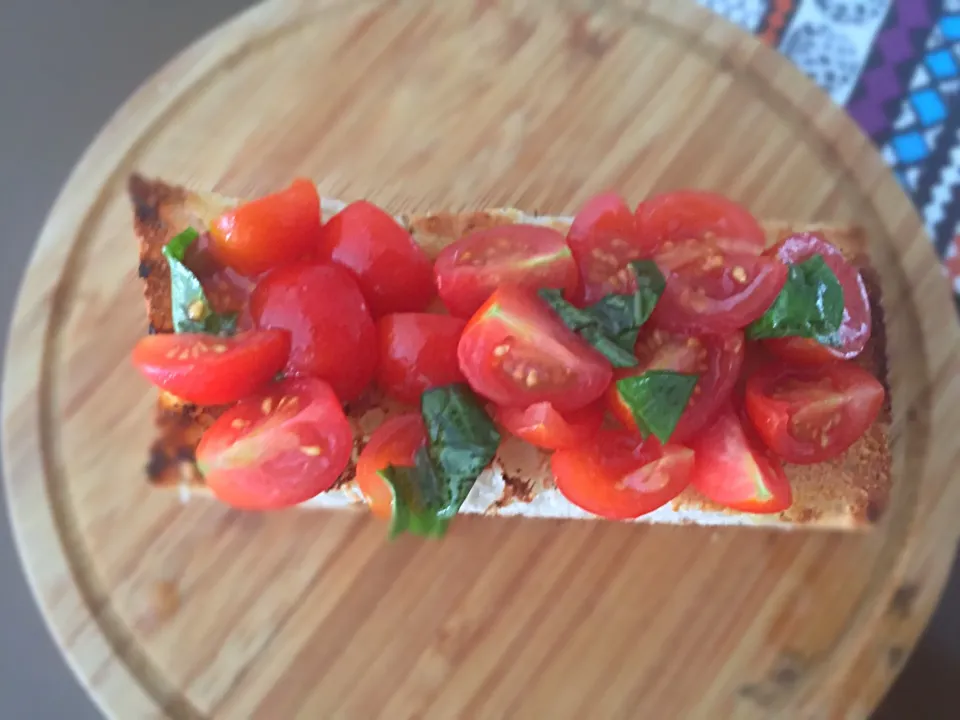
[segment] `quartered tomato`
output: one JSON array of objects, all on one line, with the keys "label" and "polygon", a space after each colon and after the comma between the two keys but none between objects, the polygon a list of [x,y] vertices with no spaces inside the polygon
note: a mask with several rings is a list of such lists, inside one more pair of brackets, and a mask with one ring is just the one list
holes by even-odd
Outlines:
[{"label": "quartered tomato", "polygon": [[404,467],[414,467],[416,453],[426,442],[426,431],[420,413],[410,413],[391,418],[374,431],[359,457],[357,464],[356,481],[368,504],[372,513],[379,518],[389,520],[392,514],[393,494],[389,486],[379,473],[389,466]]},{"label": "quartered tomato", "polygon": [[[641,332],[635,346],[635,354],[639,362],[638,367],[615,371],[615,379],[637,375],[653,369],[672,370],[682,373],[700,375],[689,402],[670,438],[671,442],[685,443],[714,418],[720,407],[728,401],[738,378],[743,360],[745,343],[742,332],[738,331],[724,335],[692,335],[671,333],[662,329],[645,327]],[[636,430],[637,426],[629,406],[620,395],[615,382],[607,392],[608,405],[616,417],[629,429]]]},{"label": "quartered tomato", "polygon": [[811,464],[837,457],[865,433],[873,423],[883,404],[885,392],[880,382],[864,369],[852,363],[836,363],[817,368],[793,367],[771,364],[748,379],[746,386],[745,409],[761,438],[783,461],[801,464]]},{"label": "quartered tomato", "polygon": [[513,435],[535,446],[551,450],[575,448],[590,440],[598,432],[604,419],[605,409],[602,403],[595,403],[584,408],[562,414],[555,409],[549,402],[540,402],[524,408],[497,408],[495,420]]},{"label": "quartered tomato", "polygon": [[668,281],[652,317],[655,324],[673,330],[694,330],[704,332],[724,333],[741,329],[761,316],[775,300],[787,278],[788,268],[775,257],[729,251],[712,241],[688,240],[679,242],[667,241],[656,251],[655,260]]},{"label": "quartered tomato", "polygon": [[388,214],[376,206],[366,201],[357,201],[349,205],[331,218],[322,228],[317,253],[317,259],[344,267],[354,275],[374,317],[393,312],[417,312],[426,309],[435,295],[432,263],[413,237]]},{"label": "quartered tomato", "polygon": [[583,305],[589,305],[612,293],[629,293],[634,291],[633,278],[625,269],[629,262],[651,256],[655,244],[641,242],[637,233],[635,217],[620,196],[614,193],[604,193],[589,200],[575,217],[567,236],[567,241],[576,259],[580,275],[580,288],[576,299]]},{"label": "quartered tomato", "polygon": [[152,384],[188,402],[200,405],[220,405],[236,401],[254,392],[270,381],[285,365],[291,349],[291,335],[281,329],[243,332],[231,337],[221,337],[200,333],[160,334],[143,337],[136,345],[132,353],[133,364]]},{"label": "quartered tomato", "polygon": [[297,378],[275,383],[259,394],[245,398],[230,408],[204,433],[196,452],[198,466],[208,487],[219,500],[238,508],[252,510],[277,509],[301,503],[330,488],[348,465],[353,445],[352,430],[336,395],[327,383],[313,378]]},{"label": "quartered tomato", "polygon": [[785,510],[792,504],[792,491],[781,464],[760,441],[752,437],[752,429],[745,429],[733,408],[728,405],[708,428],[697,435],[691,443],[696,458],[692,475],[692,485],[710,500],[732,509],[753,513],[773,513]]},{"label": "quartered tomato", "polygon": [[316,246],[320,234],[321,216],[319,195],[313,183],[304,179],[297,179],[285,190],[243,204],[220,215],[209,228],[212,252],[220,263],[246,276],[255,276],[274,268],[299,259]]},{"label": "quartered tomato", "polygon": [[636,211],[638,233],[642,241],[660,246],[665,242],[693,240],[705,240],[714,241],[726,251],[757,254],[765,247],[766,239],[763,229],[748,211],[738,204],[718,194],[705,191],[681,190],[658,195],[641,203]]},{"label": "quartered tomato", "polygon": [[251,314],[259,328],[278,328],[288,330],[292,337],[290,356],[286,368],[287,374],[312,376],[328,381],[344,404],[354,400],[373,378],[377,360],[377,332],[363,296],[354,280],[347,271],[333,265],[311,264],[297,264],[279,268],[267,274],[257,285],[250,299]]},{"label": "quartered tomato", "polygon": [[859,273],[846,259],[840,251],[817,233],[799,233],[787,237],[771,248],[767,253],[788,264],[801,263],[818,253],[836,276],[842,287],[844,299],[843,323],[833,339],[834,346],[827,346],[808,338],[783,338],[764,341],[768,348],[780,357],[795,362],[805,364],[819,364],[845,359],[851,359],[861,353],[870,337],[872,320],[870,302],[865,285]]},{"label": "quartered tomato", "polygon": [[460,339],[458,357],[461,370],[475,391],[503,407],[524,407],[541,402],[549,402],[561,412],[583,408],[599,398],[606,389],[612,377],[612,369],[608,361],[562,323],[546,304],[531,291],[512,286],[501,286],[470,320]]},{"label": "quartered tomato", "polygon": [[465,381],[458,363],[457,349],[461,334],[466,324],[464,320],[450,316],[420,313],[399,313],[384,316],[377,323],[379,339],[379,363],[377,371],[377,384],[387,394],[401,401],[419,405],[421,395],[429,388]]},{"label": "quartered tomato", "polygon": [[593,441],[579,448],[559,450],[552,456],[551,466],[559,492],[573,504],[589,512],[606,518],[623,520],[635,518],[657,509],[675,498],[689,485],[691,471],[694,465],[694,451],[678,445],[662,445],[653,437],[644,442],[636,435],[620,430],[602,429]]},{"label": "quartered tomato", "polygon": [[442,301],[452,315],[468,319],[487,300],[496,288],[503,284],[510,284],[531,289],[553,288],[563,290],[568,294],[576,288],[578,273],[573,256],[562,234],[554,229],[542,226],[518,224],[483,229],[472,232],[442,250],[435,262],[436,284]]}]

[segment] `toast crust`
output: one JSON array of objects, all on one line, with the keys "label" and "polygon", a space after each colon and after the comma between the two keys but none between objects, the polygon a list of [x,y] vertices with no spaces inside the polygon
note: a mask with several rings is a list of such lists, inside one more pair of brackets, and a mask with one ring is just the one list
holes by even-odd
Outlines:
[{"label": "toast crust", "polygon": [[[887,506],[892,482],[889,437],[891,413],[887,368],[885,325],[878,274],[870,264],[866,238],[861,228],[771,221],[763,223],[770,245],[792,232],[817,231],[841,250],[860,272],[871,298],[873,322],[871,340],[857,361],[882,382],[888,392],[878,420],[845,454],[831,461],[808,466],[786,465],[786,471],[794,492],[794,505],[778,515],[749,515],[714,505],[690,489],[666,507],[639,519],[646,522],[763,525],[785,528],[804,527],[862,528],[877,523]],[[189,226],[206,227],[214,218],[237,201],[133,175],[128,184],[139,247],[139,274],[142,279],[150,332],[172,332],[169,269],[160,250],[172,237]],[[554,487],[547,454],[512,439],[504,443],[491,469],[482,475],[462,511],[498,515],[534,515],[540,517],[592,517],[563,500]],[[194,452],[204,430],[217,418],[224,408],[195,406],[161,391],[155,417],[157,432],[146,469],[149,481],[159,487],[178,488],[185,494],[206,490],[194,463]],[[435,256],[441,248],[472,230],[520,222],[544,224],[566,232],[571,218],[526,215],[518,210],[505,209],[450,213],[433,213],[397,217],[429,255]],[[372,432],[388,415],[412,409],[385,399],[372,389],[346,409],[356,432],[353,458],[334,489],[305,504],[326,507],[357,505],[364,501],[352,484],[357,456]],[[325,218],[343,207],[341,202],[324,199],[322,205]],[[215,294],[207,292],[216,310],[229,310]]]}]

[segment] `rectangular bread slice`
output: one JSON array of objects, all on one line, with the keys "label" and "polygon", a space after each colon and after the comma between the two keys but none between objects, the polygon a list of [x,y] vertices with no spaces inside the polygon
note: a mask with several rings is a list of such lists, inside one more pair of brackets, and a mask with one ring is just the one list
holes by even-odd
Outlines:
[{"label": "rectangular bread slice", "polygon": [[[844,455],[832,461],[810,466],[787,465],[786,471],[794,492],[794,505],[783,513],[771,515],[748,514],[719,507],[690,489],[665,507],[640,518],[640,522],[711,525],[760,525],[784,528],[809,527],[852,529],[867,527],[877,521],[887,505],[891,482],[891,463],[888,438],[891,417],[888,387],[887,400],[875,424]],[[160,249],[174,236],[190,226],[204,228],[225,209],[239,201],[133,175],[128,187],[132,204],[150,332],[172,332],[169,269]],[[461,513],[548,518],[587,518],[594,517],[568,502],[554,487],[547,454],[512,438],[504,442],[492,466],[481,475],[462,508]],[[156,408],[156,435],[147,466],[148,480],[158,487],[178,489],[184,498],[207,492],[194,461],[194,452],[203,431],[223,409],[187,404],[161,391]],[[884,320],[878,277],[869,260],[865,235],[860,228],[772,221],[763,223],[770,245],[792,231],[818,231],[839,248],[861,272],[871,298],[873,318],[872,338],[858,361],[887,387]],[[572,218],[529,215],[513,208],[455,213],[440,212],[396,217],[431,256],[470,230],[514,223],[536,223],[567,231]],[[363,500],[353,481],[356,458],[373,431],[389,415],[411,410],[381,397],[373,388],[346,410],[355,429],[354,457],[334,488],[302,504],[307,507],[328,508],[363,507]],[[327,218],[344,206],[340,201],[323,198],[322,215]]]}]

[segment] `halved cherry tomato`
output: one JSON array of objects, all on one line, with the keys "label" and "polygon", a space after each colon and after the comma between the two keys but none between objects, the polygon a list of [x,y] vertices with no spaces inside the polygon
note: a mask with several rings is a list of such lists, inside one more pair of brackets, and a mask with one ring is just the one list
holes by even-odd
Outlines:
[{"label": "halved cherry tomato", "polygon": [[429,388],[466,381],[458,365],[457,348],[461,334],[466,324],[464,320],[450,316],[421,313],[400,313],[383,316],[377,323],[380,359],[377,371],[377,384],[387,394],[401,401],[419,405],[421,395]]},{"label": "halved cherry tomato", "polygon": [[[643,328],[634,349],[639,362],[638,367],[615,371],[615,379],[639,375],[651,369],[665,369],[683,373],[694,373],[700,376],[689,401],[670,439],[674,443],[685,443],[713,419],[721,406],[728,401],[738,378],[743,360],[745,343],[742,332],[738,331],[724,335],[696,335],[676,334],[657,328]],[[607,393],[608,405],[617,418],[629,429],[636,430],[637,426],[630,407],[624,402],[614,382]]]},{"label": "halved cherry tomato", "polygon": [[691,443],[696,458],[692,475],[692,485],[709,499],[723,506],[749,513],[773,513],[785,510],[792,504],[792,491],[781,464],[742,424],[734,409],[729,405],[721,411],[713,424],[695,437]]},{"label": "halved cherry tomato", "polygon": [[788,268],[776,258],[749,253],[729,252],[713,241],[690,240],[681,242],[667,241],[656,251],[655,260],[668,281],[652,317],[655,324],[673,330],[693,330],[704,332],[725,333],[741,329],[761,316],[773,303],[786,281]]},{"label": "halved cherry tomato", "polygon": [[612,369],[608,361],[562,323],[556,315],[532,291],[512,286],[501,286],[469,322],[461,337],[458,350],[460,368],[475,391],[503,407],[523,407],[546,401],[562,412],[582,408],[600,398],[612,378]]},{"label": "halved cherry tomato", "polygon": [[355,400],[373,378],[377,360],[377,333],[362,293],[348,272],[334,265],[298,264],[279,268],[265,275],[254,290],[250,302],[251,312],[257,327],[287,329],[292,335],[292,345],[286,369],[287,374],[318,377],[329,382],[343,403]]},{"label": "halved cherry tomato", "polygon": [[828,267],[833,271],[841,285],[844,297],[843,322],[835,337],[836,347],[819,344],[816,340],[804,338],[781,338],[764,341],[768,348],[780,357],[795,362],[805,364],[818,364],[857,357],[864,348],[871,334],[871,306],[865,285],[858,271],[847,261],[842,252],[817,233],[798,233],[785,238],[766,252],[788,264],[801,263],[816,254],[820,254]]},{"label": "halved cherry tomato", "polygon": [[414,467],[416,453],[426,442],[426,431],[420,413],[410,413],[391,418],[375,430],[360,455],[357,464],[356,481],[368,504],[372,513],[377,517],[387,520],[392,516],[393,493],[379,473],[389,466]]},{"label": "halved cherry tomato", "polygon": [[659,246],[668,241],[704,240],[713,241],[728,251],[749,254],[758,254],[766,246],[766,236],[760,225],[744,207],[716,193],[694,190],[679,190],[653,197],[641,203],[636,211],[638,233],[642,241]]},{"label": "halved cherry tomato", "polygon": [[615,193],[604,193],[590,199],[575,217],[566,238],[576,260],[580,275],[580,287],[576,297],[580,304],[589,305],[612,293],[630,293],[634,291],[632,275],[624,270],[631,261],[651,256],[655,243],[642,243],[637,233],[636,218],[620,196]]},{"label": "halved cherry tomato", "polygon": [[745,409],[761,438],[783,461],[801,464],[810,464],[825,461],[841,454],[866,432],[873,423],[883,404],[885,392],[881,383],[868,372],[854,363],[833,363],[817,368],[793,367],[771,364],[748,379],[746,386]]},{"label": "halved cherry tomato", "polygon": [[221,337],[200,333],[158,334],[141,338],[133,349],[132,362],[151,383],[183,400],[200,405],[220,405],[236,401],[254,392],[270,381],[285,366],[291,347],[291,334],[282,330],[261,330],[240,333],[231,337]]},{"label": "halved cherry tomato", "polygon": [[605,409],[602,403],[595,403],[584,408],[562,414],[546,401],[523,408],[497,408],[495,420],[515,436],[535,446],[551,450],[555,450],[578,447],[587,442],[598,432],[604,419]]},{"label": "halved cherry tomato", "polygon": [[243,204],[220,215],[210,227],[211,247],[214,257],[222,264],[246,276],[255,276],[274,268],[299,259],[316,246],[320,234],[321,216],[319,195],[313,183],[304,179],[296,179],[287,189]]},{"label": "halved cherry tomato", "polygon": [[436,284],[442,301],[452,315],[469,319],[501,284],[510,284],[534,290],[545,288],[563,289],[568,296],[576,288],[578,275],[576,264],[562,234],[552,228],[533,225],[518,224],[488,228],[472,232],[443,249],[435,261]]},{"label": "halved cherry tomato", "polygon": [[653,511],[677,497],[689,484],[694,461],[694,451],[678,445],[661,446],[654,437],[644,441],[627,431],[602,429],[595,439],[581,448],[559,450],[552,456],[551,466],[559,492],[573,504],[593,514],[612,519],[632,519]]},{"label": "halved cherry tomato", "polygon": [[322,228],[316,259],[338,265],[353,273],[375,318],[391,312],[418,312],[426,309],[436,294],[431,261],[409,233],[388,214],[373,204],[362,200],[350,204],[332,217]]},{"label": "halved cherry tomato", "polygon": [[353,445],[352,430],[335,394],[327,383],[313,378],[296,378],[275,383],[262,392],[244,399],[230,408],[205,431],[196,451],[198,465],[208,487],[218,499],[237,508],[253,510],[270,510],[299,504],[330,488],[348,465]]}]

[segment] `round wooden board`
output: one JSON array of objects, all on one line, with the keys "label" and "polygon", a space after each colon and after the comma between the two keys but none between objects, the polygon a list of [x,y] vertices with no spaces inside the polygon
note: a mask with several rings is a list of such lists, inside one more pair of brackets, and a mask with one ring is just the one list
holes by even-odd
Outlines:
[{"label": "round wooden board", "polygon": [[[255,7],[185,52],[137,93],[108,124],[68,181],[41,236],[16,309],[4,382],[4,448],[7,488],[20,549],[39,603],[68,659],[107,714],[117,718],[620,717],[865,717],[894,677],[935,604],[953,553],[960,493],[952,479],[960,414],[958,335],[948,288],[911,205],[854,124],[780,56],[703,10],[680,2],[550,2],[277,2]],[[443,542],[386,541],[384,527],[361,514],[292,512],[255,516],[150,490],[142,479],[154,396],[125,359],[145,327],[125,178],[132,169],[196,187],[244,197],[275,189],[297,174],[316,178],[325,194],[346,199],[365,197],[397,211],[512,205],[552,213],[569,212],[593,192],[614,186],[634,202],[653,191],[689,186],[717,189],[743,201],[762,217],[861,223],[869,230],[888,310],[896,483],[890,509],[875,532],[857,535],[462,518]]]}]

